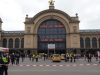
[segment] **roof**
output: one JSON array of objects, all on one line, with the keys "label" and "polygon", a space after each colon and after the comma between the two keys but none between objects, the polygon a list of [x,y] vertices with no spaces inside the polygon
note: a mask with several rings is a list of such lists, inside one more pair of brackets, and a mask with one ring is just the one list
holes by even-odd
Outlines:
[{"label": "roof", "polygon": [[33,20],[37,18],[39,16],[46,13],[53,13],[51,12],[59,13],[65,15],[65,17],[67,17],[70,21],[71,19],[71,18],[68,14],[63,11],[56,9],[46,9],[48,10],[44,10],[36,14],[33,18]]},{"label": "roof", "polygon": [[31,18],[27,18],[28,20],[24,23],[34,23],[34,20],[40,16],[47,13],[56,13],[64,15],[70,22],[79,22],[79,20],[74,19],[77,17],[71,17],[66,13],[63,11],[56,9],[46,9],[48,10],[44,10],[38,13],[33,17]]},{"label": "roof", "polygon": [[3,33],[16,33],[14,34],[24,33],[24,31],[3,31]]},{"label": "roof", "polygon": [[86,30],[80,30],[80,32],[88,32],[86,33],[90,32],[94,32],[92,33],[96,32],[100,32],[100,29],[88,29]]},{"label": "roof", "polygon": [[24,36],[24,31],[3,31],[2,34],[2,36]]},{"label": "roof", "polygon": [[[4,34],[24,34],[24,31],[3,31]],[[82,32],[87,32],[85,33],[92,32],[94,33],[95,32],[100,32],[100,29],[86,29],[88,30],[83,29],[85,30],[80,30],[80,34]]]}]

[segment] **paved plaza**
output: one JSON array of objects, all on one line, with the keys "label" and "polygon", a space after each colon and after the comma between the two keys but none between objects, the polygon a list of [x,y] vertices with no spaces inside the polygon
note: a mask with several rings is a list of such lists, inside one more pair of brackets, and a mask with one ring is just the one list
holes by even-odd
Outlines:
[{"label": "paved plaza", "polygon": [[39,62],[33,61],[35,62],[30,61],[27,57],[24,62],[21,62],[21,60],[19,65],[13,65],[13,67],[10,63],[8,72],[9,74],[10,75],[100,75],[100,65],[97,60],[96,62],[94,58],[91,63],[89,63],[83,59],[80,59],[75,62],[76,63],[72,62],[73,63],[69,62],[65,62],[63,59],[61,62],[53,62],[50,60],[45,60],[45,61],[42,59],[39,60]]}]

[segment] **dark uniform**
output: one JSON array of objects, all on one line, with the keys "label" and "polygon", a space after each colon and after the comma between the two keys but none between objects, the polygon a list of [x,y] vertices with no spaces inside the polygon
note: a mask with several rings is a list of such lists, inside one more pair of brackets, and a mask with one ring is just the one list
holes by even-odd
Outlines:
[{"label": "dark uniform", "polygon": [[88,58],[88,62],[91,62],[92,57],[93,56],[89,53],[87,57]]},{"label": "dark uniform", "polygon": [[0,55],[0,75],[3,75],[4,70],[3,70],[2,66],[3,62],[1,54]]},{"label": "dark uniform", "polygon": [[4,55],[2,58],[3,63],[2,67],[3,71],[4,74],[5,72],[5,75],[8,75],[8,70],[9,58],[8,56]]}]

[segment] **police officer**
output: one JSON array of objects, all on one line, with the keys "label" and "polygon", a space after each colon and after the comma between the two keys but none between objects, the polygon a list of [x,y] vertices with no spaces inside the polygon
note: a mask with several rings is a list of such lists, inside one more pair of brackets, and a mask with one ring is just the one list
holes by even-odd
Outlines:
[{"label": "police officer", "polygon": [[4,73],[5,71],[5,75],[8,75],[8,70],[9,58],[8,54],[5,54],[4,52],[2,59],[3,63],[2,68]]},{"label": "police officer", "polygon": [[2,53],[0,51],[0,75],[3,75],[3,71],[4,71],[2,67],[3,63],[2,58]]}]

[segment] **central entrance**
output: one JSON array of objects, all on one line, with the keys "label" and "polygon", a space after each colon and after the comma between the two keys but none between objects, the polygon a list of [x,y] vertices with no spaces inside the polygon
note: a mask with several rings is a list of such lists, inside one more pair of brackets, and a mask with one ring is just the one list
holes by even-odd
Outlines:
[{"label": "central entrance", "polygon": [[[59,21],[55,19],[50,19],[43,21],[40,25],[38,31],[38,48],[39,52],[48,52],[48,44],[55,44],[55,52],[58,53],[59,51],[59,53],[63,52],[66,48],[66,31],[64,25]],[[50,50],[51,52],[54,50]]]}]

